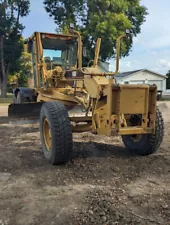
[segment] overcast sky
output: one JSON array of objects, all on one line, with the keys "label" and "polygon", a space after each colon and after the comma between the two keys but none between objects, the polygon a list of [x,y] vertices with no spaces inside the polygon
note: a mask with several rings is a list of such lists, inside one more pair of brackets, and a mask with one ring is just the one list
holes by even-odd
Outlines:
[{"label": "overcast sky", "polygon": [[[134,39],[134,43],[132,51],[129,56],[121,60],[120,69],[121,72],[125,71],[129,71],[133,70],[146,68],[162,74],[166,74],[169,69],[170,71],[170,17],[169,13],[170,5],[170,1],[168,0],[157,1],[153,0],[141,0],[142,4],[148,8],[149,15],[147,17],[146,22],[142,26],[142,30],[140,34]],[[31,0],[31,12],[28,17],[23,19],[22,23],[23,22],[26,27],[24,31],[24,37],[28,37],[35,31],[54,32],[56,27],[56,26],[51,18],[49,18],[43,7],[42,0]],[[111,62],[110,70],[114,70],[114,64],[115,63]]]}]

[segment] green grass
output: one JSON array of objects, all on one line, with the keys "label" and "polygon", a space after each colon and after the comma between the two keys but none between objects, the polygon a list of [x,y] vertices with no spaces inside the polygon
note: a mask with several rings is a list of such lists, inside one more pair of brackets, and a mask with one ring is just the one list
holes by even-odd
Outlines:
[{"label": "green grass", "polygon": [[13,99],[5,98],[0,98],[0,104],[9,104],[13,102]]},{"label": "green grass", "polygon": [[0,97],[0,104],[8,104],[13,102],[13,95],[11,94],[7,94],[9,95],[5,98]]}]

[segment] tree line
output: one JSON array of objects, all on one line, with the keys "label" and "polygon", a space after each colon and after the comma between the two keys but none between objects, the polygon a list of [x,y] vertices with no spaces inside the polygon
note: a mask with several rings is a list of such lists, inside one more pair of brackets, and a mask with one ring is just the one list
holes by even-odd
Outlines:
[{"label": "tree line", "polygon": [[[145,22],[148,12],[146,7],[142,5],[140,0],[68,0],[70,1],[62,0],[44,0],[42,3],[48,15],[53,18],[56,24],[56,32],[67,32],[70,23],[74,24],[76,29],[80,31],[83,37],[83,43],[88,50],[88,53],[84,63],[87,65],[88,60],[94,57],[94,51],[95,43],[98,37],[102,37],[102,42],[100,56],[101,61],[107,60],[115,56],[115,49],[116,37],[124,33],[125,29],[129,28],[131,31],[130,38],[124,40],[121,45],[121,57],[128,56],[128,55],[132,48],[133,42],[133,37],[137,36],[141,31],[141,25]],[[10,76],[17,76],[20,80],[22,82],[27,79],[27,74],[30,69],[30,65],[28,62],[31,60],[29,55],[24,50],[24,40],[22,37],[22,33],[25,28],[20,19],[29,15],[30,9],[30,0],[0,0],[0,84],[1,96],[5,97],[7,93],[7,84]]]},{"label": "tree line", "polygon": [[1,64],[0,71],[0,81],[1,95],[2,97],[6,97],[7,91],[8,75],[13,73],[19,70],[20,65],[19,60],[22,54],[24,46],[22,36],[22,32],[24,28],[23,24],[20,23],[20,18],[23,17],[27,16],[29,13],[30,4],[29,0],[0,0],[0,66]]}]

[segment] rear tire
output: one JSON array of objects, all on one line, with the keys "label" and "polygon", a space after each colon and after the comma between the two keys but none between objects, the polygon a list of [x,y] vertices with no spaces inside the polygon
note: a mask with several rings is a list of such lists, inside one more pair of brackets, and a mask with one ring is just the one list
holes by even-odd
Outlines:
[{"label": "rear tire", "polygon": [[43,150],[45,158],[47,159],[50,164],[55,165],[65,164],[66,163],[71,159],[73,151],[72,130],[68,113],[64,105],[58,102],[48,102],[43,104],[40,115],[40,133],[42,145]]},{"label": "rear tire", "polygon": [[143,156],[152,154],[156,152],[159,148],[163,140],[164,134],[164,123],[163,119],[162,114],[159,109],[157,109],[156,116],[156,121],[155,134],[146,134],[140,135],[138,139],[136,137],[136,141],[132,135],[128,135],[122,136],[122,139],[126,148],[127,148],[131,151],[130,152]]}]

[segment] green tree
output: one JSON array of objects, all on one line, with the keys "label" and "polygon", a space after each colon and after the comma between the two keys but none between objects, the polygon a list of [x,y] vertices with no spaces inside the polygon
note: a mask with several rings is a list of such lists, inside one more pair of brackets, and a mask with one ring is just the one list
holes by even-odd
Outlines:
[{"label": "green tree", "polygon": [[127,56],[132,48],[133,42],[133,38],[139,34],[141,30],[141,26],[145,20],[147,13],[147,9],[140,4],[140,0],[74,0],[44,0],[45,9],[50,16],[54,18],[55,23],[57,24],[58,30],[63,31],[71,22],[75,24],[76,29],[80,30],[83,37],[84,46],[85,44],[89,51],[88,61],[94,57],[94,51],[95,43],[98,37],[102,37],[102,43],[100,55],[102,61],[115,57],[115,48],[116,38],[124,33],[127,28],[131,29],[131,33],[130,38],[124,40],[121,45],[121,56]]},{"label": "green tree", "polygon": [[[28,85],[28,77],[32,76],[31,75],[32,67],[31,54],[27,52],[27,45],[24,45],[24,52],[23,50],[22,54],[18,60],[16,61],[15,68],[13,68],[13,71],[8,78],[9,83],[12,83],[13,81],[17,80],[19,86],[22,87],[27,87]],[[25,40],[21,39],[22,42]]]},{"label": "green tree", "polygon": [[168,78],[167,79],[166,88],[169,89],[170,89],[170,70],[169,70],[166,75]]},{"label": "green tree", "polygon": [[0,84],[1,94],[4,98],[5,97],[7,93],[7,86],[8,74],[17,71],[17,67],[16,62],[20,57],[23,51],[23,41],[21,41],[21,34],[24,28],[22,24],[20,22],[20,18],[25,16],[28,15],[29,11],[30,4],[29,0],[0,0]]}]

